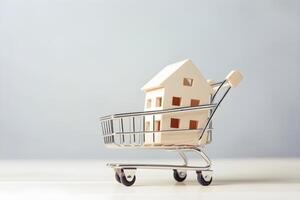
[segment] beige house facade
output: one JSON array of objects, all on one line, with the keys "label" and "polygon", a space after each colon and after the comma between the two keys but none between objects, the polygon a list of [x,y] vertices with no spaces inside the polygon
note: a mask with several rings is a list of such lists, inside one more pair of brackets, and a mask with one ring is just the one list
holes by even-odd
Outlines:
[{"label": "beige house facade", "polygon": [[[213,90],[201,73],[191,60],[187,59],[167,66],[162,70],[147,83],[143,87],[142,89],[145,93],[145,104],[144,109],[145,111],[158,110],[183,107],[196,106],[205,104],[209,104],[209,100]],[[201,131],[200,129],[206,124],[208,116],[208,110],[198,111],[193,111],[176,113],[158,114],[153,117],[153,115],[146,116],[145,121],[145,129],[147,132],[145,135],[145,145],[189,145],[206,144],[206,132],[202,140],[198,141]]]}]

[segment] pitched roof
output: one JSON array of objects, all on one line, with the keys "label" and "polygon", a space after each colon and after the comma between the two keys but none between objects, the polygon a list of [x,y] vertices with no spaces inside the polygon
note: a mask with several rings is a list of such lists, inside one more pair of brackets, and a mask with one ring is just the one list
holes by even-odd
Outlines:
[{"label": "pitched roof", "polygon": [[141,88],[144,91],[156,88],[162,87],[163,82],[173,74],[181,67],[186,63],[192,60],[188,59],[185,59],[185,60],[171,64],[167,66],[163,69],[157,74],[148,82]]}]

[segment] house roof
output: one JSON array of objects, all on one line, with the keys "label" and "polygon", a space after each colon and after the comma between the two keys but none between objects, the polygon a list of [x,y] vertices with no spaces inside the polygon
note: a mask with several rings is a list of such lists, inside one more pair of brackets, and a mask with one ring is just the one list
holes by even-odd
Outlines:
[{"label": "house roof", "polygon": [[186,63],[190,61],[191,63],[191,60],[189,59],[185,59],[185,60],[171,64],[167,66],[163,69],[157,74],[148,82],[141,88],[144,92],[145,91],[157,88],[162,87],[163,82],[173,74],[181,67]]}]

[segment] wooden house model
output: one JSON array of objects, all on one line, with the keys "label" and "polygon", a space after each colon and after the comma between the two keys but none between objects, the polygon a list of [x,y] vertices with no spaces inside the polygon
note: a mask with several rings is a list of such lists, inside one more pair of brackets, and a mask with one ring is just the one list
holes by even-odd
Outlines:
[{"label": "wooden house model", "polygon": [[[195,65],[188,59],[181,61],[167,66],[163,69],[147,83],[141,88],[145,93],[145,103],[144,110],[147,111],[181,107],[196,106],[204,104],[209,104],[210,97],[213,91],[207,80],[203,76]],[[206,124],[209,110],[195,110],[197,111],[182,112],[178,113],[158,114],[153,117],[152,115],[146,116],[145,121],[145,145],[188,145],[207,144],[207,132],[205,132],[201,140],[199,141],[199,137],[202,132],[200,129]]]}]

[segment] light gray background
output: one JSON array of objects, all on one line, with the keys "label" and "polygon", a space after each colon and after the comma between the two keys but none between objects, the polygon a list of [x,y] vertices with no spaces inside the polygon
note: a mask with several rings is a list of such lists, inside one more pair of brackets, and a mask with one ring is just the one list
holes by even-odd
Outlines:
[{"label": "light gray background", "polygon": [[98,127],[97,116],[118,112],[142,110],[144,96],[140,88],[166,65],[190,57],[206,77],[221,80],[233,68],[239,68],[246,78],[240,86],[232,91],[217,114],[215,120],[214,142],[208,146],[208,154],[214,157],[300,157],[300,138],[299,128],[300,112],[299,102],[300,92],[300,1],[251,0],[247,1],[234,0],[226,1],[137,1],[63,0],[57,1],[34,0],[30,1],[0,0],[0,158],[100,158],[167,157],[167,153],[156,151],[132,151],[111,150],[104,147]]}]

